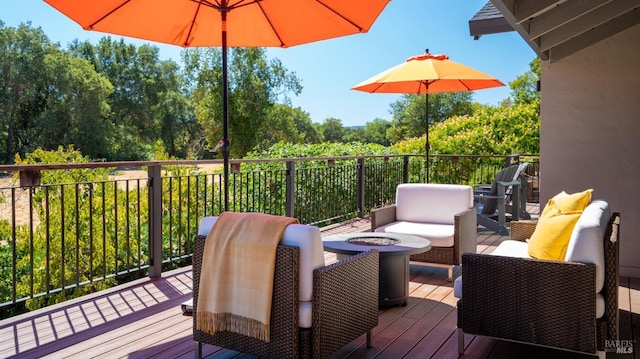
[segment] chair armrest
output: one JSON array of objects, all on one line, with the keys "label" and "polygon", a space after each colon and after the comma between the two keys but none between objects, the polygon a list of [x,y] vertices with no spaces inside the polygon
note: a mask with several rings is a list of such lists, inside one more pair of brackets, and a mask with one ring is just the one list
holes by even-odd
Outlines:
[{"label": "chair armrest", "polygon": [[457,263],[461,263],[461,257],[462,253],[476,253],[477,249],[477,212],[475,206],[459,213],[454,216],[454,223],[455,227],[454,238],[454,246],[459,247],[459,251],[456,255],[458,259]]},{"label": "chair armrest", "polygon": [[371,210],[370,217],[371,215],[371,231],[375,232],[376,227],[377,228],[396,221],[396,204],[387,206]]},{"label": "chair armrest", "polygon": [[342,347],[376,326],[378,322],[378,282],[379,252],[375,249],[355,255],[347,257],[335,263],[315,270],[313,282],[314,289],[313,302],[313,348],[320,348],[320,358],[327,357]]},{"label": "chair armrest", "polygon": [[510,238],[513,240],[524,241],[530,238],[534,231],[536,227],[537,223],[536,221],[510,221]]},{"label": "chair armrest", "polygon": [[478,184],[473,186],[473,191],[474,199],[478,200],[479,199],[484,197],[485,196],[490,194],[492,185],[480,184]]},{"label": "chair armrest", "polygon": [[596,322],[595,318],[596,306],[594,287],[595,283],[595,265],[581,263],[518,258],[481,254],[463,254],[462,275],[462,299],[460,323],[465,333],[489,336],[591,353],[595,353]]}]

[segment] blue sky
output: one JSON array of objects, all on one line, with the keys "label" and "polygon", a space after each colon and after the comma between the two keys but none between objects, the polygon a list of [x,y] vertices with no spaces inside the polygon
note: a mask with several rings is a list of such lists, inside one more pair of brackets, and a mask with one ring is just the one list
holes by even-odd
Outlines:
[{"label": "blue sky", "polygon": [[[409,57],[423,53],[427,47],[432,54],[443,53],[448,55],[451,60],[467,65],[497,78],[508,86],[476,91],[473,98],[479,103],[495,105],[509,96],[508,83],[526,71],[535,54],[516,32],[488,35],[476,41],[469,34],[468,21],[488,0],[392,0],[374,23],[369,32],[292,47],[286,49],[268,48],[268,56],[279,58],[287,69],[296,73],[304,88],[301,95],[292,97],[293,105],[309,113],[313,122],[320,123],[330,117],[340,119],[345,126],[362,125],[376,118],[391,120],[390,105],[402,95],[388,94],[372,94],[351,90],[352,86],[380,72],[403,62]],[[84,31],[78,25],[40,0],[0,0],[0,20],[10,27],[31,21],[33,27],[41,27],[50,39],[64,47],[74,39],[96,42],[106,34]],[[170,58],[179,63],[181,47],[152,43],[160,49],[160,56],[164,59]],[[135,44],[148,43],[143,41],[125,38]]]}]

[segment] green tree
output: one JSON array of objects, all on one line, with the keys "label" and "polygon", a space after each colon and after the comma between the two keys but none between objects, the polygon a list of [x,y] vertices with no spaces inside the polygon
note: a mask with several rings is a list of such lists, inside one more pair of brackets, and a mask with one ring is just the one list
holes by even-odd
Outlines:
[{"label": "green tree", "polygon": [[69,53],[53,48],[46,56],[44,65],[47,72],[46,80],[50,85],[46,90],[46,111],[37,117],[37,130],[31,136],[33,142],[45,149],[55,149],[61,144],[73,146],[91,158],[108,158],[114,141],[114,129],[108,118],[110,110],[107,100],[114,90],[108,79],[96,72],[91,64],[86,60],[71,56]]},{"label": "green tree", "polygon": [[274,104],[270,109],[265,119],[265,124],[259,144],[254,148],[259,150],[266,149],[279,142],[296,143],[317,143],[321,142],[321,135],[312,123],[309,114],[305,112],[300,108],[293,108],[285,104]]},{"label": "green tree", "polygon": [[351,142],[355,142],[366,143],[365,132],[363,127],[345,127],[341,142],[349,143]]},{"label": "green tree", "polygon": [[[229,136],[231,143],[231,157],[240,157],[258,145],[268,123],[265,119],[269,116],[272,107],[281,98],[288,99],[289,93],[299,94],[302,88],[296,75],[287,71],[278,59],[267,60],[265,48],[233,48],[229,50],[228,72]],[[182,56],[185,69],[185,77],[189,85],[188,89],[195,108],[196,117],[203,128],[205,136],[210,144],[215,144],[223,137],[222,86],[221,50],[216,48],[191,48],[183,51]]]},{"label": "green tree", "polygon": [[296,129],[302,137],[301,141],[305,143],[321,143],[323,140],[322,134],[319,132],[318,127],[314,126],[311,120],[309,113],[305,112],[299,107],[292,109],[294,115],[292,116]]},{"label": "green tree", "polygon": [[158,138],[162,140],[168,153],[186,155],[188,146],[197,135],[198,130],[195,118],[182,89],[183,83],[178,64],[170,60],[159,60],[159,48],[147,44],[139,46],[125,43],[123,38],[116,42],[110,37],[103,37],[97,45],[86,42],[74,41],[69,47],[74,54],[90,61],[98,72],[108,78],[115,88],[109,99],[111,110],[109,119],[115,129],[115,139],[111,155],[106,158],[114,160],[139,160],[148,159],[152,156],[154,144]]},{"label": "green tree", "polygon": [[3,155],[6,162],[12,162],[14,153],[25,154],[33,151],[39,147],[46,149],[54,149],[61,144],[74,144],[93,158],[101,158],[108,153],[113,137],[113,131],[106,119],[109,113],[109,107],[105,99],[114,91],[109,81],[98,74],[88,62],[75,57],[51,43],[41,29],[34,29],[28,24],[13,28],[4,28],[0,23],[0,66],[2,75],[0,81],[0,137],[5,145]]},{"label": "green tree", "polygon": [[389,146],[390,142],[387,136],[387,131],[391,126],[391,122],[380,118],[377,118],[372,121],[365,124],[364,131],[364,138],[367,143],[374,143],[379,144],[385,146]]},{"label": "green tree", "polygon": [[[539,116],[537,103],[531,103],[504,107],[482,106],[470,116],[454,116],[445,121],[432,126],[430,132],[431,153],[436,154],[498,155],[519,154],[534,154],[539,153]],[[425,135],[420,138],[415,138],[402,141],[392,146],[395,153],[424,153]]]},{"label": "green tree", "polygon": [[47,77],[45,62],[45,57],[54,46],[40,28],[35,29],[28,24],[22,24],[15,28],[6,28],[0,20],[0,139],[3,144],[0,154],[4,157],[4,163],[11,163],[15,152],[25,153],[32,144],[31,134],[36,131],[35,118],[45,111],[46,107],[45,89],[48,85],[46,81]]},{"label": "green tree", "polygon": [[511,91],[511,96],[513,104],[517,105],[520,104],[539,103],[540,98],[540,94],[537,88],[538,81],[540,81],[541,75],[540,60],[537,56],[529,63],[529,70],[522,75],[518,76],[515,80],[509,83]]},{"label": "green tree", "polygon": [[343,138],[345,134],[345,130],[341,120],[334,118],[328,118],[320,125],[320,129],[323,135],[324,140],[330,142],[343,142]]},{"label": "green tree", "polygon": [[[417,95],[405,94],[398,100],[390,105],[393,116],[393,120],[390,127],[387,132],[387,137],[393,144],[404,139],[423,136],[425,134],[426,98],[424,95]],[[454,115],[469,115],[473,113],[472,92],[459,92],[455,93],[435,93],[429,95],[429,123],[433,124],[441,122]]]},{"label": "green tree", "polygon": [[167,154],[172,157],[189,158],[196,158],[200,157],[205,149],[201,146],[202,142],[202,130],[196,118],[193,103],[189,101],[184,90],[184,79],[175,62],[171,61],[163,61],[158,65],[161,67],[160,74],[166,85],[158,94],[158,103],[151,107],[153,111],[160,119],[160,139]]}]

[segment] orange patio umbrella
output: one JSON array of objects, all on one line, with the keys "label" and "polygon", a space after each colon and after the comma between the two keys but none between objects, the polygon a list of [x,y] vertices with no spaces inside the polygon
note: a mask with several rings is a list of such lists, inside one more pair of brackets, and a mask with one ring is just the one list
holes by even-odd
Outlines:
[{"label": "orange patio umbrella", "polygon": [[392,93],[415,94],[425,94],[426,100],[426,116],[425,121],[426,139],[425,143],[426,157],[426,182],[428,182],[429,152],[429,121],[428,98],[429,93],[474,91],[480,89],[503,86],[502,82],[493,77],[461,64],[450,60],[448,56],[443,54],[431,55],[427,49],[423,55],[414,56],[409,58],[403,63],[378,74],[356,85],[351,89],[372,93]]},{"label": "orange patio umbrella", "polygon": [[223,150],[224,164],[225,210],[228,210],[228,163],[230,143],[228,137],[228,106],[227,47],[287,47],[347,35],[367,32],[373,23],[390,0],[175,0],[44,0],[50,5],[76,22],[86,30],[91,30],[188,47],[222,46],[223,90]]}]

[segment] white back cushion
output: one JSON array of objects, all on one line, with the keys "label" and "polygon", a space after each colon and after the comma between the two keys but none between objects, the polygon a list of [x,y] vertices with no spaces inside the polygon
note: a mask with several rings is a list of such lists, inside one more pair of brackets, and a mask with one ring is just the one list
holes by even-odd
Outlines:
[{"label": "white back cushion", "polygon": [[[300,301],[311,301],[313,294],[313,270],[324,266],[324,254],[320,232],[318,227],[299,224],[290,224],[286,229],[281,244],[300,247]],[[218,217],[203,217],[200,221],[198,229],[198,235],[207,236]]]},{"label": "white back cushion", "polygon": [[608,223],[611,217],[611,212],[608,203],[602,200],[593,200],[585,209],[576,224],[572,232],[569,242],[565,260],[584,263],[591,263],[596,265],[596,292],[600,292],[604,285],[605,266],[604,259],[604,244],[603,240]]},{"label": "white back cushion", "polygon": [[454,224],[454,215],[468,209],[473,207],[473,191],[472,187],[464,185],[442,184],[421,184],[413,183],[411,184],[401,184],[397,186],[396,195],[396,220],[401,221],[434,223],[443,224]]}]

